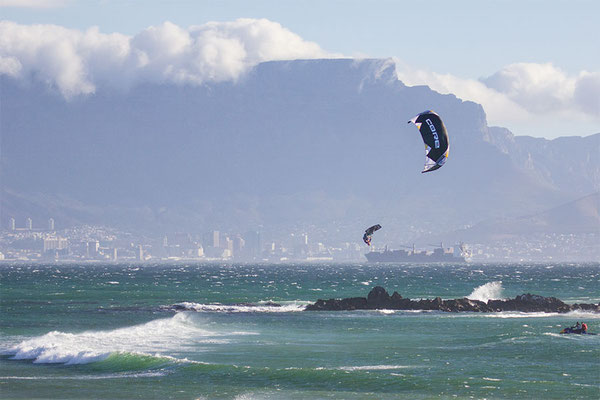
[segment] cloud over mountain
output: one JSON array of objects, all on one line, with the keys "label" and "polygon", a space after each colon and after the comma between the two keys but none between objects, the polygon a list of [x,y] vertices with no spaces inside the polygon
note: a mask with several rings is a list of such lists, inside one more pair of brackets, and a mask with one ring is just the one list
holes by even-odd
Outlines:
[{"label": "cloud over mountain", "polygon": [[426,85],[441,93],[452,93],[465,100],[471,100],[483,105],[491,124],[501,125],[526,126],[528,122],[535,121],[538,127],[545,128],[558,123],[565,126],[578,119],[588,122],[590,126],[600,124],[600,73],[583,71],[576,75],[569,75],[550,63],[539,64],[535,63],[517,63],[509,65],[488,77],[477,80],[461,78],[451,75],[416,69],[398,61],[398,76],[406,85]]},{"label": "cloud over mountain", "polygon": [[99,85],[126,88],[141,82],[188,84],[199,84],[207,80],[214,81],[235,80],[250,67],[264,61],[294,59],[330,58],[336,56],[322,50],[316,43],[306,41],[277,23],[264,19],[239,19],[232,22],[213,22],[185,29],[169,22],[149,27],[132,37],[116,33],[106,34],[93,27],[84,32],[53,25],[22,25],[7,21],[0,22],[0,73],[27,80],[32,79],[42,81],[58,89],[65,97],[93,93]]},{"label": "cloud over mountain", "polygon": [[[197,85],[207,82],[236,81],[253,66],[266,61],[327,58],[338,58],[342,55],[327,52],[317,44],[303,39],[280,24],[266,19],[239,19],[231,22],[213,22],[184,28],[170,22],[147,28],[133,36],[116,33],[106,34],[93,27],[83,31],[52,25],[22,25],[8,21],[0,21],[0,75],[7,75],[21,80],[42,82],[58,90],[67,98],[95,93],[99,87],[127,90],[141,83],[164,83],[184,85]],[[486,78],[473,79],[414,68],[406,62],[396,60],[398,78],[408,86],[425,85],[443,94],[451,93],[465,100],[472,100],[484,106],[490,124],[510,127],[518,135],[542,135],[547,137],[596,132],[600,122],[600,72],[582,71],[576,74],[568,74],[550,63],[516,63],[508,65]],[[573,121],[577,121],[578,131],[572,131]]]}]

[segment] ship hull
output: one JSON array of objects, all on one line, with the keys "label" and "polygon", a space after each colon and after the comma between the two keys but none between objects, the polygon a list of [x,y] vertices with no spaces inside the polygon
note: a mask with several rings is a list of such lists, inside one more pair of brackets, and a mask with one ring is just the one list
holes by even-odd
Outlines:
[{"label": "ship hull", "polygon": [[369,262],[445,262],[456,262],[463,263],[468,261],[464,257],[455,255],[451,253],[446,253],[440,254],[436,253],[430,254],[424,253],[414,253],[401,250],[393,250],[391,251],[387,251],[379,252],[375,251],[364,254]]}]

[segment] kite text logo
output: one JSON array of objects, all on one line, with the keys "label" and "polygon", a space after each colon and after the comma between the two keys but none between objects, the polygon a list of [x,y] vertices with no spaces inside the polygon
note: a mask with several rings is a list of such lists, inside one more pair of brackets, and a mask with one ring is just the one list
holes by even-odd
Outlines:
[{"label": "kite text logo", "polygon": [[430,119],[426,119],[426,121],[434,137],[435,141],[435,147],[436,149],[440,147],[439,137],[435,127],[431,120]]}]

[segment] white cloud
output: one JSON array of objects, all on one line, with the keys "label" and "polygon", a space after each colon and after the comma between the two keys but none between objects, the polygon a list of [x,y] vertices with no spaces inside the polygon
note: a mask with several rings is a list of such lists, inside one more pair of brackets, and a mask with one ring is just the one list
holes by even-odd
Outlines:
[{"label": "white cloud", "polygon": [[147,28],[133,37],[119,34],[103,34],[96,28],[91,28],[84,32],[53,25],[21,25],[7,21],[0,21],[0,73],[22,78],[40,80],[58,88],[67,97],[94,92],[99,85],[109,85],[115,87],[128,87],[142,81],[198,84],[208,80],[219,81],[236,79],[252,66],[264,61],[290,59],[336,57],[321,49],[317,44],[306,41],[277,23],[264,19],[239,19],[232,22],[213,22],[185,29],[169,22]]},{"label": "white cloud", "polygon": [[399,79],[408,86],[425,85],[440,93],[447,94],[453,94],[462,99],[477,102],[483,106],[488,117],[488,121],[492,124],[500,123],[508,116],[513,120],[524,120],[529,117],[529,113],[518,104],[507,96],[495,90],[488,87],[483,83],[477,80],[460,78],[449,74],[440,74],[428,71],[415,69],[399,61],[396,63],[397,67],[397,74]]},{"label": "white cloud", "polygon": [[585,112],[596,117],[600,117],[600,72],[591,73],[587,72],[582,72],[576,82],[574,93],[574,99],[576,106],[580,108]]},{"label": "white cloud", "polygon": [[68,0],[0,0],[0,7],[7,7],[30,8],[51,8],[62,7],[66,4]]},{"label": "white cloud", "polygon": [[[240,19],[230,22],[215,22],[183,28],[169,22],[147,28],[133,36],[102,33],[95,27],[82,31],[51,25],[22,25],[8,21],[0,21],[0,74],[26,80],[40,81],[57,88],[66,98],[93,93],[99,86],[126,89],[141,82],[166,82],[180,84],[200,84],[206,81],[236,80],[254,65],[265,61],[295,59],[333,58],[341,55],[326,52],[315,43],[304,40],[278,23],[263,19]],[[482,104],[491,125],[506,126],[516,133],[550,137],[566,134],[586,134],[600,131],[600,72],[583,72],[571,76],[551,64],[519,63],[508,65],[489,77],[478,80],[416,69],[395,59],[398,78],[408,85],[426,85],[441,93],[452,93],[460,98]],[[28,4],[58,4],[60,1],[40,1],[26,0]],[[564,132],[577,125],[576,132]]]},{"label": "white cloud", "polygon": [[558,111],[568,107],[572,101],[576,82],[576,77],[569,77],[562,71],[551,64],[518,63],[509,65],[489,77],[481,80],[485,85],[505,95],[526,109],[534,113]]},{"label": "white cloud", "polygon": [[[399,79],[409,86],[426,85],[434,90],[444,94],[451,93],[464,100],[470,100],[481,104],[486,112],[489,124],[508,127],[518,134],[551,137],[570,134],[587,134],[600,132],[600,73],[582,72],[575,76],[571,76],[551,64],[520,63],[508,65],[489,77],[478,80],[461,78],[451,75],[415,69],[397,60],[397,72]],[[579,131],[573,129],[578,124]]]}]

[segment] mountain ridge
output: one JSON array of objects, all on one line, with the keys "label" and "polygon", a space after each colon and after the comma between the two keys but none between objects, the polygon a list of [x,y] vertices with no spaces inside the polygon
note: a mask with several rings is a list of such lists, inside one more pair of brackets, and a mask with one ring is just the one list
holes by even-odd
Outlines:
[{"label": "mountain ridge", "polygon": [[[259,226],[276,231],[312,229],[325,237],[349,238],[375,220],[388,228],[383,234],[407,238],[427,232],[446,230],[500,216],[516,216],[545,209],[600,189],[600,165],[589,157],[591,150],[571,144],[565,152],[552,141],[540,141],[555,154],[551,164],[544,160],[533,141],[487,125],[485,113],[480,105],[435,92],[424,86],[408,87],[396,78],[394,64],[389,60],[335,60],[276,61],[259,64],[236,82],[206,83],[198,87],[142,84],[125,92],[103,91],[67,102],[43,86],[23,87],[7,78],[1,78],[3,97],[0,122],[2,129],[2,226],[10,216],[23,217],[32,210],[20,209],[13,196],[33,199],[40,216],[62,207],[65,220],[71,213],[73,222],[113,224],[150,231],[227,229],[241,231]],[[450,157],[445,167],[431,174],[420,174],[424,156],[419,133],[405,122],[425,109],[433,109],[441,115],[450,133]],[[566,143],[598,142],[600,134],[581,138],[559,138]],[[561,169],[561,163],[579,160],[580,164]],[[582,162],[587,172],[581,177]]]}]

